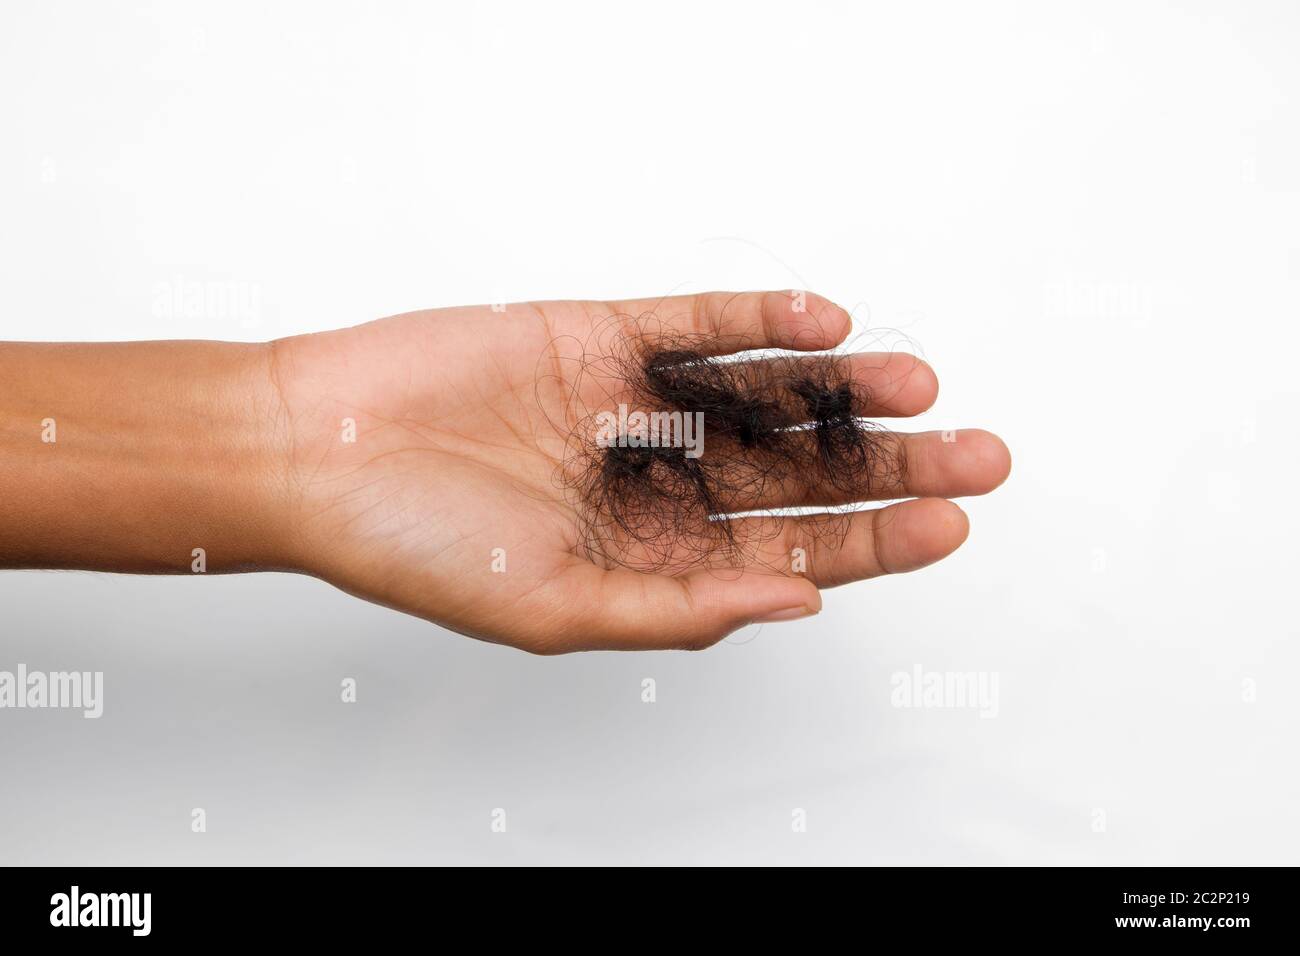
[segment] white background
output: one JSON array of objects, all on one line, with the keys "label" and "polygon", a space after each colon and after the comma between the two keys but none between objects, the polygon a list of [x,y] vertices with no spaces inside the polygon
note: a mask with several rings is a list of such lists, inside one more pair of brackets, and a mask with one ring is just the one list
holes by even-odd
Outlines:
[{"label": "white background", "polygon": [[[999,863],[1300,863],[1296,595],[1296,355],[1300,340],[1300,12],[1293,3],[867,4],[163,4],[6,2],[0,17],[0,337],[13,339],[274,338],[422,307],[541,298],[616,298],[718,288],[812,288],[852,307],[860,329],[893,329],[938,368],[943,392],[916,428],[989,427],[1011,445],[1015,471],[992,497],[965,502],[973,532],[960,553],[930,570],[830,591],[819,618],[739,636],[703,654],[582,655],[548,660],[464,639],[296,576],[155,579],[45,571],[0,574],[0,668],[104,670],[106,714],[96,722],[67,711],[0,711],[0,863],[292,862]],[[891,707],[891,673],[917,668],[998,674],[999,712]],[[340,680],[358,679],[358,703],[339,703]],[[193,807],[207,810],[208,833],[190,832]],[[657,681],[657,703],[641,702],[642,679]],[[506,810],[507,832],[490,832],[492,809]]]}]

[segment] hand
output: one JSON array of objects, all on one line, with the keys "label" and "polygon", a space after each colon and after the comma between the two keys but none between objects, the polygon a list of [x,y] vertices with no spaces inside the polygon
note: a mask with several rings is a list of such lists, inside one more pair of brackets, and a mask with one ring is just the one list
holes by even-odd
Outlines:
[{"label": "hand", "polygon": [[[882,490],[890,497],[917,499],[854,514],[841,541],[813,540],[807,519],[766,517],[772,531],[745,567],[671,567],[656,575],[593,563],[583,552],[579,516],[555,480],[567,437],[555,425],[568,420],[576,379],[575,354],[611,316],[652,314],[666,329],[708,334],[718,355],[771,346],[814,352],[843,342],[851,326],[846,312],[819,297],[807,294],[804,312],[794,310],[790,293],[710,294],[621,303],[557,302],[447,309],[406,314],[343,330],[273,342],[270,372],[282,404],[279,435],[288,473],[282,503],[292,540],[282,547],[297,566],[365,599],[406,611],[465,634],[545,654],[588,649],[703,648],[749,623],[795,619],[820,610],[819,588],[920,568],[951,554],[965,539],[969,527],[964,513],[947,498],[987,493],[1007,478],[1011,462],[1003,442],[985,431],[967,430],[945,443],[937,432],[903,437],[907,465],[905,486]],[[938,382],[928,365],[907,354],[863,354],[853,360],[854,375],[876,396],[871,418],[916,415],[932,405]],[[804,573],[775,573],[801,545],[808,555]],[[768,502],[773,506],[807,503],[811,489],[791,488],[790,500]]]}]

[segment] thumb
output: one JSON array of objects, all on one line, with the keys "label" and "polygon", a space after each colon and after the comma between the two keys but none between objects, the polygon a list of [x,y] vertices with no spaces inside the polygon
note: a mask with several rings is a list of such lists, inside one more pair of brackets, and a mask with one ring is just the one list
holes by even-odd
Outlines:
[{"label": "thumb", "polygon": [[561,650],[612,649],[642,650],[659,649],[704,649],[748,624],[793,620],[819,613],[822,603],[818,589],[807,579],[757,571],[734,569],[701,569],[677,576],[642,573],[626,569],[604,570],[588,564],[589,571],[579,571],[581,592],[587,596],[574,611],[588,626],[575,626]]}]

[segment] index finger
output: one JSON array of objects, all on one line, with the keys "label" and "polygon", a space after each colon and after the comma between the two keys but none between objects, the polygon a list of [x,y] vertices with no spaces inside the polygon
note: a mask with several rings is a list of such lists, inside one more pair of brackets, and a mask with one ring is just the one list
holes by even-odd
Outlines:
[{"label": "index finger", "polygon": [[605,303],[613,313],[639,320],[653,317],[667,332],[697,337],[699,351],[706,355],[724,355],[749,350],[771,348],[811,351],[830,349],[844,341],[850,331],[851,319],[845,310],[814,292],[793,291],[715,292]]}]

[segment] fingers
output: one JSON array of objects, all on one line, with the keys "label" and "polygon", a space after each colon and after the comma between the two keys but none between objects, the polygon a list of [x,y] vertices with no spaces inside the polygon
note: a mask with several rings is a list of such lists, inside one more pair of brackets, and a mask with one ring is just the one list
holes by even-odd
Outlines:
[{"label": "fingers", "polygon": [[865,417],[908,417],[920,414],[933,406],[938,394],[938,379],[931,366],[922,359],[908,353],[893,352],[889,353],[861,353],[848,356],[846,360],[850,378],[864,389],[869,398],[868,406],[860,414]]},{"label": "fingers", "polygon": [[[1011,461],[1009,450],[998,436],[978,428],[952,431],[907,434],[879,433],[879,453],[871,462],[871,473],[848,477],[836,475],[834,482],[811,471],[779,479],[736,484],[740,491],[721,500],[724,511],[742,511],[789,507],[827,507],[863,501],[903,498],[952,498],[988,494],[1004,482],[1010,473]],[[804,432],[791,436],[793,442],[811,445],[818,439],[812,433]]]},{"label": "fingers", "polygon": [[564,623],[548,620],[533,638],[520,638],[520,645],[536,653],[553,654],[584,650],[703,649],[748,624],[796,620],[819,612],[822,605],[818,589],[881,575],[911,571],[936,562],[956,550],[968,535],[968,521],[959,507],[944,499],[922,499],[838,517],[847,522],[838,534],[826,535],[825,516],[745,518],[739,523],[763,523],[765,527],[748,529],[765,542],[754,566],[748,569],[702,569],[678,576],[642,573],[624,569],[605,570],[579,559],[556,582],[565,596]]},{"label": "fingers", "polygon": [[706,355],[723,355],[752,349],[775,348],[814,351],[832,348],[844,340],[852,323],[846,311],[822,297],[810,292],[761,291],[740,293],[720,292],[606,303],[617,314],[638,317],[650,315],[668,332],[701,337],[700,350]]},{"label": "fingers", "polygon": [[773,569],[801,574],[821,589],[877,576],[912,571],[937,562],[952,553],[965,541],[969,530],[968,518],[956,504],[941,498],[922,498],[874,510],[834,516],[762,517],[738,519],[740,533],[751,534],[763,542],[757,560]]},{"label": "fingers", "polygon": [[[910,417],[929,410],[938,396],[938,379],[931,366],[921,358],[905,352],[851,353],[836,359],[843,374],[867,400],[861,404],[855,402],[854,413],[861,417]],[[807,421],[807,408],[797,396],[780,386],[801,368],[815,369],[823,357],[799,358],[785,362],[765,360],[734,363],[746,370],[745,375],[755,394],[771,398],[781,405],[793,421]]]},{"label": "fingers", "polygon": [[946,498],[981,495],[991,492],[1005,481],[1011,469],[1011,460],[1008,448],[998,436],[980,429],[965,429],[947,432],[927,432],[901,436],[905,464],[895,485],[880,488],[877,498],[930,497]]},{"label": "fingers", "polygon": [[679,576],[640,573],[625,569],[604,570],[582,560],[571,565],[560,582],[568,599],[570,625],[562,628],[547,627],[546,636],[525,646],[536,653],[562,653],[579,650],[703,649],[750,623],[793,620],[817,613],[823,605],[816,587],[808,580],[751,570],[699,570]]}]

